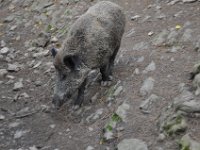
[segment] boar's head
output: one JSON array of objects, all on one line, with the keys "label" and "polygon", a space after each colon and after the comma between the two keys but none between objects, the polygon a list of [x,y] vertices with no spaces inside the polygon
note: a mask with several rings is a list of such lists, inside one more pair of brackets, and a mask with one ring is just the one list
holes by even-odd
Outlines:
[{"label": "boar's head", "polygon": [[67,100],[75,97],[76,96],[81,85],[86,81],[87,75],[89,71],[83,64],[81,60],[80,56],[76,55],[63,55],[63,51],[57,51],[57,50],[53,48],[51,51],[54,59],[54,64],[56,72],[56,78],[53,97],[52,103],[57,109],[61,107]]}]

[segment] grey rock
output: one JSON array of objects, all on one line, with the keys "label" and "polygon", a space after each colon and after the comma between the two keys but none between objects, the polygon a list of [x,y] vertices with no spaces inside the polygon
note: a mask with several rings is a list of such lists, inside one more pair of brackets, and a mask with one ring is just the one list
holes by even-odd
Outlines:
[{"label": "grey rock", "polygon": [[19,139],[20,138],[29,132],[28,130],[17,130],[14,135],[14,139]]},{"label": "grey rock", "polygon": [[200,113],[200,102],[196,100],[189,100],[191,101],[186,101],[176,106],[176,109],[179,110],[183,111],[187,113]]},{"label": "grey rock", "polygon": [[123,86],[119,86],[115,91],[113,95],[114,96],[116,97],[117,96],[122,92],[123,88]]},{"label": "grey rock", "polygon": [[140,71],[137,67],[134,72],[136,75],[140,74]]},{"label": "grey rock", "polygon": [[142,56],[138,58],[137,62],[140,63],[144,61],[144,56]]},{"label": "grey rock", "polygon": [[182,38],[180,39],[184,42],[188,42],[192,41],[193,38],[192,33],[193,33],[192,29],[186,29],[184,33],[183,34]]},{"label": "grey rock", "polygon": [[164,141],[166,138],[165,134],[161,133],[161,135],[160,133],[157,140],[160,142]]},{"label": "grey rock", "polygon": [[130,105],[125,102],[117,108],[116,113],[124,122],[127,122],[126,118],[127,120],[127,111],[129,110],[130,106]]},{"label": "grey rock", "polygon": [[7,47],[5,47],[0,50],[0,54],[5,55],[9,53],[9,48]]},{"label": "grey rock", "polygon": [[195,46],[194,50],[199,51],[200,49],[200,36],[198,36],[197,39],[198,39],[194,45],[195,45]]},{"label": "grey rock", "polygon": [[185,3],[190,3],[198,1],[196,0],[182,0],[184,4]]},{"label": "grey rock", "polygon": [[151,77],[150,77],[146,79],[143,84],[141,88],[140,89],[140,93],[142,96],[146,96],[150,94],[154,87],[154,84],[155,80]]},{"label": "grey rock", "polygon": [[8,64],[8,66],[7,70],[11,72],[16,72],[20,70],[20,67],[16,64]]},{"label": "grey rock", "polygon": [[33,58],[37,58],[41,57],[46,56],[49,54],[49,50],[46,50],[42,52],[35,53],[31,56],[33,56]]},{"label": "grey rock", "polygon": [[0,79],[4,78],[6,76],[8,72],[6,69],[0,69]]},{"label": "grey rock", "polygon": [[170,29],[169,36],[168,34],[166,44],[169,46],[171,46],[177,43],[178,43],[178,38],[179,34],[178,31],[177,31],[174,29]]},{"label": "grey rock", "polygon": [[148,49],[149,45],[148,43],[144,42],[139,42],[141,43],[137,43],[133,48],[133,50],[138,50],[136,51]]},{"label": "grey rock", "polygon": [[139,15],[134,15],[136,16],[132,16],[131,19],[132,21],[137,20],[142,17]]},{"label": "grey rock", "polygon": [[172,1],[167,4],[169,5],[173,5],[181,1],[182,0],[172,0]]},{"label": "grey rock", "polygon": [[152,61],[145,69],[143,72],[143,73],[147,73],[151,71],[155,71],[156,70],[156,66],[154,61]]},{"label": "grey rock", "polygon": [[6,17],[4,20],[5,23],[9,23],[13,21],[15,17],[14,15],[9,15],[11,16]]},{"label": "grey rock", "polygon": [[194,79],[193,82],[193,87],[196,89],[195,94],[195,95],[199,95],[200,93],[200,74],[197,74]]},{"label": "grey rock", "polygon": [[146,143],[138,139],[125,139],[121,141],[117,146],[118,150],[148,150],[147,145]]},{"label": "grey rock", "polygon": [[189,134],[185,134],[187,135],[184,135],[181,139],[179,143],[180,143],[180,147],[182,150],[186,149],[191,150],[200,150],[200,143],[191,138]]},{"label": "grey rock", "polygon": [[40,61],[36,63],[32,68],[35,69],[39,67],[42,63],[42,61]]},{"label": "grey rock", "polygon": [[126,37],[129,37],[127,38],[134,36],[135,32],[136,32],[134,28],[131,29],[131,30],[126,33]]},{"label": "grey rock", "polygon": [[6,45],[5,41],[3,40],[1,40],[0,47],[5,47]]},{"label": "grey rock", "polygon": [[175,106],[187,101],[193,100],[194,98],[194,97],[193,93],[189,92],[191,91],[183,90],[181,94],[174,98],[173,103]]},{"label": "grey rock", "polygon": [[173,46],[169,51],[169,52],[174,53],[175,53],[180,50],[181,50],[181,47],[179,46]]},{"label": "grey rock", "polygon": [[0,121],[5,119],[5,116],[0,114]]},{"label": "grey rock", "polygon": [[105,132],[103,136],[106,141],[108,141],[114,139],[114,133],[112,131],[109,131]]},{"label": "grey rock", "polygon": [[85,149],[88,150],[94,150],[94,147],[90,146],[89,146]]},{"label": "grey rock", "polygon": [[152,44],[156,46],[161,46],[166,44],[167,37],[169,33],[169,31],[168,31],[165,29],[160,33],[153,39]]},{"label": "grey rock", "polygon": [[88,122],[90,122],[90,120],[95,120],[99,118],[103,113],[103,108],[98,109],[95,113],[94,113],[87,117],[86,120]]},{"label": "grey rock", "polygon": [[37,80],[37,82],[36,80],[34,84],[37,86],[41,86],[43,83],[41,81]]},{"label": "grey rock", "polygon": [[16,91],[17,91],[23,88],[24,87],[22,82],[20,80],[18,83],[17,81],[14,85],[13,90]]},{"label": "grey rock", "polygon": [[151,96],[141,103],[140,107],[139,108],[143,111],[150,111],[150,107],[153,106],[151,105],[160,99],[160,97],[156,96],[158,95],[152,94]]}]

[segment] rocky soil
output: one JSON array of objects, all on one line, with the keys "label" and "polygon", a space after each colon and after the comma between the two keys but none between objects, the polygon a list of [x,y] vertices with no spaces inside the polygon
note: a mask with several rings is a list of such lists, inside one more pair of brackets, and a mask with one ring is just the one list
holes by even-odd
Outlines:
[{"label": "rocky soil", "polygon": [[73,112],[70,101],[58,111],[53,111],[51,104],[54,82],[55,71],[49,50],[53,47],[60,47],[72,23],[92,5],[99,0],[0,0],[0,149],[5,150],[127,150],[200,150],[200,63],[200,0],[194,0],[117,0],[113,1],[123,7],[127,18],[127,24],[121,47],[115,62],[113,85],[104,88],[97,81],[85,91],[85,100],[83,106],[79,109]]}]

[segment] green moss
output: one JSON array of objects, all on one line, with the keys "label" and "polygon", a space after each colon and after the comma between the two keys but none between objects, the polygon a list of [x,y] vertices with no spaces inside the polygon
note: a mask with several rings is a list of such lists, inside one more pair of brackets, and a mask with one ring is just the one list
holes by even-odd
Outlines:
[{"label": "green moss", "polygon": [[122,119],[118,114],[117,116],[116,112],[115,114],[113,114],[111,119],[113,119],[111,120],[117,122],[122,121]]},{"label": "green moss", "polygon": [[186,130],[187,126],[185,119],[180,115],[177,116],[166,122],[163,128],[167,134],[171,136],[172,135],[176,133],[181,132]]},{"label": "green moss", "polygon": [[112,131],[113,129],[113,128],[109,123],[106,127],[107,132],[108,131]]}]

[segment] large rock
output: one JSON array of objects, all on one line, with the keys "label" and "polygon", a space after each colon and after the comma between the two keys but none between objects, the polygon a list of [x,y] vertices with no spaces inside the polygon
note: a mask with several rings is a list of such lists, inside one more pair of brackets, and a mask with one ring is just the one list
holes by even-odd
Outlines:
[{"label": "large rock", "polygon": [[181,150],[200,150],[200,143],[199,143],[195,141],[187,134],[185,135],[184,135],[180,141],[180,146]]},{"label": "large rock", "polygon": [[117,146],[118,150],[148,150],[146,143],[138,139],[125,139],[121,141]]}]

